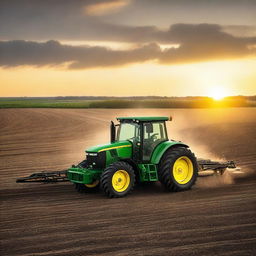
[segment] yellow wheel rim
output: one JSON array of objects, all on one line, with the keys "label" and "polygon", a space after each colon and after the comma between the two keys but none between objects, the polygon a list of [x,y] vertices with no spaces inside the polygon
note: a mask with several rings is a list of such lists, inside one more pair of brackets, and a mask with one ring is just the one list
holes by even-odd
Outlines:
[{"label": "yellow wheel rim", "polygon": [[176,182],[180,184],[184,184],[188,183],[191,179],[193,175],[193,166],[192,162],[188,157],[184,156],[182,156],[176,160],[173,166],[173,176]]},{"label": "yellow wheel rim", "polygon": [[85,186],[89,188],[93,188],[97,186],[99,184],[99,180],[94,181],[93,183],[89,184],[84,184]]},{"label": "yellow wheel rim", "polygon": [[124,170],[117,170],[112,177],[112,185],[114,190],[118,192],[122,192],[126,190],[128,187],[130,183],[130,175]]}]

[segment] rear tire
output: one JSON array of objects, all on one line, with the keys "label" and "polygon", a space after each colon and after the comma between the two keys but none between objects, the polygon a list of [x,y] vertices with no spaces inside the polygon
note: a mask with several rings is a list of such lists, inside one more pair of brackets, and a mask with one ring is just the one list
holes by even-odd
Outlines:
[{"label": "rear tire", "polygon": [[116,198],[125,196],[131,192],[134,186],[135,182],[135,174],[133,169],[132,166],[125,162],[120,161],[112,164],[108,166],[102,174],[101,176],[100,183],[101,188],[106,195],[111,198],[115,197]]},{"label": "rear tire", "polygon": [[195,156],[188,148],[182,147],[176,147],[167,151],[162,158],[159,165],[158,173],[160,182],[165,186],[168,191],[172,191],[176,192],[190,189],[195,183],[198,175],[198,168],[197,161]]}]

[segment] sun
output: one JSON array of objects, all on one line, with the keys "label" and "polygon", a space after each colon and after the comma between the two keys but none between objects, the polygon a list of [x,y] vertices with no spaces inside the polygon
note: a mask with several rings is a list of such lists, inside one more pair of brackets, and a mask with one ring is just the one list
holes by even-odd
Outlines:
[{"label": "sun", "polygon": [[210,91],[209,96],[215,100],[221,100],[227,96],[227,93],[225,88],[224,87],[216,86],[217,87],[212,87]]}]

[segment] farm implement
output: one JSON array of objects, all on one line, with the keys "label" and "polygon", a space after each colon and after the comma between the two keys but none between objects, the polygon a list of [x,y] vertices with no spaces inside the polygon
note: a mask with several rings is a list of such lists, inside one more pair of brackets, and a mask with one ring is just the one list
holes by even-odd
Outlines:
[{"label": "farm implement", "polygon": [[15,182],[62,182],[69,181],[75,184],[76,190],[80,192],[89,192],[100,188],[109,197],[122,197],[131,192],[136,182],[137,183],[160,181],[167,190],[176,192],[190,189],[195,183],[198,176],[205,171],[211,170],[216,174],[222,175],[227,168],[236,168],[234,161],[220,162],[201,159],[197,159],[187,145],[179,141],[168,140],[166,125],[166,121],[172,120],[167,117],[120,117],[118,125],[111,122],[110,131],[110,143],[108,144],[91,147],[86,150],[86,159],[80,163],[66,170],[51,172],[46,171],[44,172],[34,173],[27,177],[18,178]]}]

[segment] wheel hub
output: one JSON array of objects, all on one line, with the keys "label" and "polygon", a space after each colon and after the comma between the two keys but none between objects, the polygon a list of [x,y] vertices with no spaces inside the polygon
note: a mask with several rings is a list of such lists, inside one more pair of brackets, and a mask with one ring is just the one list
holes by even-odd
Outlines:
[{"label": "wheel hub", "polygon": [[115,172],[112,178],[112,185],[115,191],[116,190],[118,192],[122,192],[126,190],[128,187],[130,183],[130,177],[128,173],[124,170],[119,170]]},{"label": "wheel hub", "polygon": [[177,183],[181,184],[185,184],[189,182],[191,179],[193,175],[193,166],[192,162],[188,157],[184,156],[182,156],[176,160],[173,166],[173,176]]}]

